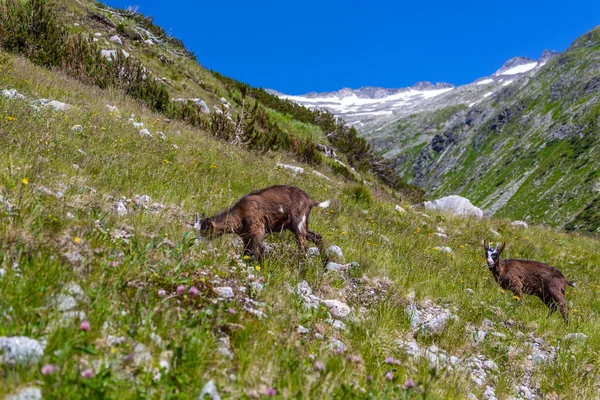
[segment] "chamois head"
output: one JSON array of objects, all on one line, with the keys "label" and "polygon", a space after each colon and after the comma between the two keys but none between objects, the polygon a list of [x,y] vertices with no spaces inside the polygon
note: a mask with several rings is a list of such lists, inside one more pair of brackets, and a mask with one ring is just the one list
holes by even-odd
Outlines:
[{"label": "chamois head", "polygon": [[488,244],[487,240],[484,240],[484,247],[486,255],[486,260],[489,268],[496,268],[499,262],[500,256],[505,247],[505,243],[498,245],[494,248],[490,248],[489,244]]},{"label": "chamois head", "polygon": [[211,236],[211,229],[214,226],[210,222],[208,218],[206,218],[204,211],[200,217],[198,213],[196,213],[196,217],[195,221],[193,225],[198,240],[205,240],[207,236]]}]

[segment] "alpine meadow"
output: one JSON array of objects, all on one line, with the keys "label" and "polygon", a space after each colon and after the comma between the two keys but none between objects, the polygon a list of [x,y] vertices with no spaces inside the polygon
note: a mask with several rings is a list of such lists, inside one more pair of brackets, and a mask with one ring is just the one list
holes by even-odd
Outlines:
[{"label": "alpine meadow", "polygon": [[[493,75],[466,86],[419,84],[406,89],[369,88],[295,97],[257,88],[201,66],[202,58],[134,8],[118,9],[90,0],[0,0],[0,399],[293,399],[600,399],[600,204],[599,141],[600,127],[600,27],[583,34],[563,54],[545,53],[540,60],[515,59]],[[345,97],[354,99],[357,110],[346,109]]]}]

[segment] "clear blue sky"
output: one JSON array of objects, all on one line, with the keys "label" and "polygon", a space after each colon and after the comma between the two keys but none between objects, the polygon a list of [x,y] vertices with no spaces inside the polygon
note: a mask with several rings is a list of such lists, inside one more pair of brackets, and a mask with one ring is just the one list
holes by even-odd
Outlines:
[{"label": "clear blue sky", "polygon": [[545,48],[563,51],[579,36],[600,24],[600,0],[561,1],[557,0],[449,1],[339,0],[334,1],[242,0],[165,1],[105,0],[108,5],[124,8],[130,5],[139,5],[139,12],[153,16],[156,23],[181,40],[195,53],[200,63],[206,67],[255,86],[275,89],[288,94],[300,94],[312,91],[332,91],[344,87],[379,86],[392,88],[409,86],[418,81],[445,82],[463,84],[493,73],[506,59],[519,55],[537,59]]}]

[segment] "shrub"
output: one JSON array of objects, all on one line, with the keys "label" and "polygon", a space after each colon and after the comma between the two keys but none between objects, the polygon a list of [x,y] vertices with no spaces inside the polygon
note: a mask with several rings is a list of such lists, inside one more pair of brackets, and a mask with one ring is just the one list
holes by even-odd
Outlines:
[{"label": "shrub", "polygon": [[355,185],[357,186],[349,187],[342,192],[349,198],[358,204],[366,206],[370,206],[373,201],[372,195],[368,188],[363,185]]}]

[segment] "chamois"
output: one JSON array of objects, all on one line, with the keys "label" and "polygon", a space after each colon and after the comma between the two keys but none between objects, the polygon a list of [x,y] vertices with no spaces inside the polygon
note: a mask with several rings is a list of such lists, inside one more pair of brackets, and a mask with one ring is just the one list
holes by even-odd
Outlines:
[{"label": "chamois", "polygon": [[558,307],[567,325],[569,321],[565,296],[565,289],[567,285],[574,287],[574,282],[567,281],[564,275],[556,268],[539,262],[528,260],[514,260],[510,259],[500,260],[500,255],[505,247],[505,242],[494,248],[490,248],[487,240],[484,240],[484,247],[488,266],[498,284],[504,289],[512,291],[521,300],[523,293],[538,296],[548,307],[552,314]]},{"label": "chamois", "polygon": [[198,240],[207,237],[212,239],[227,233],[234,233],[240,236],[244,243],[244,254],[249,255],[256,259],[260,258],[262,253],[262,243],[265,233],[281,232],[286,229],[292,231],[296,237],[298,246],[303,253],[306,248],[306,238],[320,246],[322,242],[322,237],[309,229],[308,224],[309,213],[314,206],[325,208],[329,207],[329,201],[320,203],[311,199],[308,194],[299,188],[292,186],[276,185],[257,191],[252,192],[244,196],[233,206],[227,210],[208,218],[203,213],[201,217],[197,214],[194,226]]}]

